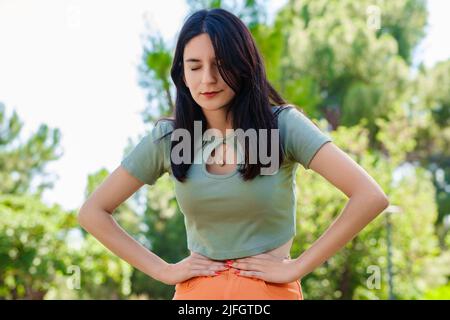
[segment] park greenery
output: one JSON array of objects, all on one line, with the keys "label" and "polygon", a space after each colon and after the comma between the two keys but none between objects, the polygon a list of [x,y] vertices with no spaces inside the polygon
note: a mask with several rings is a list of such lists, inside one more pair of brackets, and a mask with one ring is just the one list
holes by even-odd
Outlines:
[{"label": "park greenery", "polygon": [[[275,15],[273,23],[268,24],[266,3],[261,1],[188,1],[191,12],[202,8],[223,7],[241,17],[251,31],[263,56],[269,80],[285,99],[300,108],[332,137],[333,141],[363,167],[382,187],[396,211],[382,213],[339,252],[303,279],[302,286],[306,299],[389,299],[388,250],[388,227],[391,235],[392,292],[394,299],[450,299],[450,89],[450,59],[428,67],[414,59],[414,52],[425,35],[428,16],[425,0],[367,1],[291,0]],[[77,224],[77,209],[65,211],[58,205],[48,206],[41,200],[42,192],[53,188],[53,176],[44,170],[47,163],[60,159],[60,131],[44,124],[22,144],[18,142],[23,123],[15,112],[8,118],[5,105],[0,106],[0,299],[171,299],[175,288],[156,281],[115,256]],[[142,188],[131,198],[116,209],[114,215],[121,226],[148,248],[170,263],[178,262],[188,255],[183,214],[178,207],[171,178],[165,173],[155,185]],[[348,198],[318,174],[300,167],[296,176],[297,200],[296,235],[291,253],[295,258],[308,249],[342,211]],[[139,84],[147,94],[148,105],[142,112],[142,119],[150,131],[157,118],[173,115],[175,90],[169,75],[174,44],[165,42],[161,35],[153,30],[145,34]],[[109,174],[103,167],[87,177],[86,199]],[[137,141],[130,141],[124,156]]]}]

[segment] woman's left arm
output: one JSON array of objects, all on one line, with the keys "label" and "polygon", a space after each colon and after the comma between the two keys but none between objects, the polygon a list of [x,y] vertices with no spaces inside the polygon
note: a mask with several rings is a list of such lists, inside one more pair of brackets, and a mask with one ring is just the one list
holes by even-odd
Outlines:
[{"label": "woman's left arm", "polygon": [[364,227],[381,213],[389,204],[388,198],[381,188],[367,172],[361,167],[348,155],[336,146],[334,143],[330,142],[323,145],[312,159],[309,165],[310,169],[318,173],[348,196],[349,200],[343,210],[324,233],[305,252],[295,259],[298,277],[302,278],[326,261],[356,236]]}]

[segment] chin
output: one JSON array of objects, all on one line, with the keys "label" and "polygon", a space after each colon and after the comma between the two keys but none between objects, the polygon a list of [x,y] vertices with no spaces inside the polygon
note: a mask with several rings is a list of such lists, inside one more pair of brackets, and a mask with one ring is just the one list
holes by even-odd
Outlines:
[{"label": "chin", "polygon": [[203,102],[203,103],[198,105],[202,106],[200,107],[204,109],[213,111],[214,110],[218,110],[224,107],[226,105],[222,103],[217,103],[206,104]]}]

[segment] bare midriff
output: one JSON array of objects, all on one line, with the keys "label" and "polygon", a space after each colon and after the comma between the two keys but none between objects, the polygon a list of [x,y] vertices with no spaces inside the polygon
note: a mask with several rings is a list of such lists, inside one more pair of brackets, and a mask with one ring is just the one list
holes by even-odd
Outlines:
[{"label": "bare midriff", "polygon": [[[290,252],[293,240],[293,238],[292,237],[289,241],[282,245],[274,249],[269,250],[263,253],[272,255],[281,259],[286,258],[290,258]],[[190,251],[191,253],[192,255],[192,251]]]}]

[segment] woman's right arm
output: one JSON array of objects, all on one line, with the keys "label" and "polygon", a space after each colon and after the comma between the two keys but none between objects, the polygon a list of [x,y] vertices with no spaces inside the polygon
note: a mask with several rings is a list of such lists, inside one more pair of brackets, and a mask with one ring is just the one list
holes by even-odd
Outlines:
[{"label": "woman's right arm", "polygon": [[168,285],[172,285],[196,276],[214,276],[216,271],[222,271],[228,268],[224,263],[215,261],[196,253],[192,254],[178,263],[172,264],[168,263],[142,245],[121,228],[112,215],[115,209],[145,184],[132,175],[120,165],[90,196],[79,210],[78,219],[79,224],[112,252],[136,268],[153,278]]},{"label": "woman's right arm", "polygon": [[161,270],[164,270],[169,264],[146,248],[133,238],[124,230],[120,226],[115,220],[112,215],[113,211],[141,187],[145,184],[131,175],[120,166],[91,194],[91,195],[81,208],[78,215],[78,222],[83,228],[97,239],[112,252],[130,264],[151,277],[160,280]]}]

